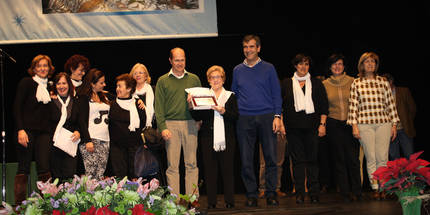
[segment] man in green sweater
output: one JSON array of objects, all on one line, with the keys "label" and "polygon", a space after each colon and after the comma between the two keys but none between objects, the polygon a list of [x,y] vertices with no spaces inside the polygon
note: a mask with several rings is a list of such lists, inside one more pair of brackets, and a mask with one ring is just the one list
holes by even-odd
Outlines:
[{"label": "man in green sweater", "polygon": [[196,155],[197,149],[197,136],[198,130],[196,122],[192,118],[188,109],[187,95],[184,89],[194,87],[200,87],[201,83],[197,75],[187,72],[185,69],[186,62],[184,49],[179,48],[175,48],[170,51],[170,56],[169,60],[172,66],[171,70],[159,78],[156,85],[155,100],[155,111],[158,128],[161,132],[162,136],[166,142],[167,160],[168,165],[166,173],[167,181],[168,185],[172,188],[172,192],[178,196],[180,192],[179,163],[180,161],[181,147],[183,148],[186,172],[185,179],[186,194],[193,194],[194,186],[198,184],[198,171]]}]

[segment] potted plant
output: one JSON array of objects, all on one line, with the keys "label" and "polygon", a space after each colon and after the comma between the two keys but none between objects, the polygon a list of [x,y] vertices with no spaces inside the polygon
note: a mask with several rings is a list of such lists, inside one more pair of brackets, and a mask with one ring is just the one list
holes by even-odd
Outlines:
[{"label": "potted plant", "polygon": [[415,214],[419,215],[421,212],[421,204],[423,199],[430,197],[427,195],[422,195],[427,185],[430,185],[430,167],[426,167],[430,164],[428,161],[418,158],[423,152],[423,151],[410,155],[409,159],[404,158],[400,158],[392,161],[388,161],[386,166],[380,167],[373,173],[373,178],[378,180],[380,191],[384,191],[388,193],[394,193],[397,195],[402,206],[403,214]]}]

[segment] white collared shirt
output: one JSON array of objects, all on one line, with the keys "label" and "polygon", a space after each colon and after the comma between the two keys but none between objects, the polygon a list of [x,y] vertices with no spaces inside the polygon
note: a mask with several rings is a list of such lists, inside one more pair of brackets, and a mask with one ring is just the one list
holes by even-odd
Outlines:
[{"label": "white collared shirt", "polygon": [[253,67],[262,61],[260,57],[259,57],[256,63],[253,65],[252,66],[248,64],[247,60],[245,59],[243,63],[245,65],[248,67],[252,68]]},{"label": "white collared shirt", "polygon": [[184,72],[181,76],[177,76],[177,75],[173,73],[172,68],[169,72],[169,75],[173,75],[175,77],[179,79],[182,79],[186,73],[188,73],[184,68]]}]

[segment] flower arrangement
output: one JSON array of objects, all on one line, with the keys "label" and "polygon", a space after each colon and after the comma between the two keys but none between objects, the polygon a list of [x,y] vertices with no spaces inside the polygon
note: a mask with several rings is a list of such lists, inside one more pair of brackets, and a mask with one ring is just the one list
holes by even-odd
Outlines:
[{"label": "flower arrangement", "polygon": [[379,186],[381,191],[385,191],[389,193],[401,192],[410,189],[415,189],[422,190],[428,185],[430,185],[430,167],[426,167],[430,164],[430,162],[418,158],[423,152],[423,151],[410,155],[409,159],[404,158],[400,158],[393,161],[388,161],[386,166],[380,167],[376,170],[373,174],[374,179],[378,180]]},{"label": "flower arrangement", "polygon": [[387,166],[379,167],[373,174],[374,179],[378,180],[380,191],[385,191],[388,193],[395,193],[398,197],[402,207],[403,214],[408,215],[417,215],[421,214],[421,205],[423,200],[430,198],[429,194],[424,195],[423,192],[427,185],[430,185],[430,167],[426,167],[430,164],[430,162],[417,158],[424,152],[423,151],[410,155],[409,159],[404,158],[400,158],[393,161],[388,161]]},{"label": "flower arrangement", "polygon": [[[143,185],[141,177],[136,181],[129,181],[126,177],[119,181],[112,177],[99,181],[93,179],[89,176],[75,177],[72,181],[58,185],[58,178],[51,184],[51,179],[46,182],[37,182],[37,186],[41,194],[35,192],[16,209],[18,214],[28,214],[35,215],[44,214],[63,215],[67,214],[94,215],[108,214],[117,215],[121,214],[132,215],[147,215],[170,214],[187,214],[191,215],[196,214],[195,209],[182,204],[177,204],[177,196],[170,194],[169,188],[160,187],[158,179],[154,179]],[[196,200],[196,196],[181,195],[179,198],[188,203]]]}]

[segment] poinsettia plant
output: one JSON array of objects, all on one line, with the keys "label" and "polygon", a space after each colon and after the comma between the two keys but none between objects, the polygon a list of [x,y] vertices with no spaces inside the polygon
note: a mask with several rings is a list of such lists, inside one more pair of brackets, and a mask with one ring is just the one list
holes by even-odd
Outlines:
[{"label": "poinsettia plant", "polygon": [[[51,179],[46,182],[37,182],[37,186],[41,193],[35,192],[17,208],[17,214],[24,214],[39,215],[44,214],[63,215],[67,214],[94,215],[110,214],[115,215],[123,214],[130,215],[147,215],[170,214],[188,214],[192,215],[197,213],[194,208],[189,208],[177,203],[178,201],[177,196],[170,194],[169,188],[161,187],[157,179],[153,179],[144,185],[141,178],[136,181],[129,181],[126,177],[118,181],[112,177],[99,181],[87,176],[78,177],[76,175],[71,182],[66,182],[63,184],[58,184],[58,179],[51,183]],[[188,196],[188,201],[196,201],[196,195]]]},{"label": "poinsettia plant", "polygon": [[400,158],[392,161],[388,161],[386,166],[380,167],[373,173],[373,178],[378,180],[379,186],[381,191],[385,191],[388,193],[394,193],[401,192],[406,190],[415,189],[422,190],[428,185],[430,185],[430,167],[426,167],[430,164],[428,161],[417,158],[424,152],[421,151],[414,154],[410,155],[409,159],[404,158]]}]

